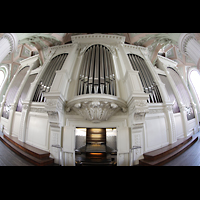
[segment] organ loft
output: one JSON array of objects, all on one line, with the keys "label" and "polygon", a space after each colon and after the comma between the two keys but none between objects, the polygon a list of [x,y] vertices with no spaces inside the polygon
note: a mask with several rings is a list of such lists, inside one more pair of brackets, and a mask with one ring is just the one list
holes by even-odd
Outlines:
[{"label": "organ loft", "polygon": [[199,82],[200,78],[200,33],[194,33],[67,33],[0,33],[0,111],[1,143],[4,144],[22,158],[35,165],[87,166],[110,166],[163,165],[181,154],[198,141],[200,104]]}]

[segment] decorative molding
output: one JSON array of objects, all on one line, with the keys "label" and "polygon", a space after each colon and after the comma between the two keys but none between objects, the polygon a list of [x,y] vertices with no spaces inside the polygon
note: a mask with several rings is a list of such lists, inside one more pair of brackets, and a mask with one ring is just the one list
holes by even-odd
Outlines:
[{"label": "decorative molding", "polygon": [[175,65],[176,67],[178,63],[166,57],[165,57],[158,55],[157,54],[158,59],[170,62],[167,66],[171,65],[169,64],[171,63]]},{"label": "decorative molding", "polygon": [[30,112],[35,112],[42,113],[46,113],[46,112],[45,108],[41,108],[31,107],[30,110]]},{"label": "decorative molding", "polygon": [[8,54],[12,53],[13,51],[17,49],[18,44],[18,40],[15,34],[11,33],[5,33],[0,39],[0,40],[4,38],[8,40],[10,45],[10,49]]},{"label": "decorative molding", "polygon": [[180,34],[182,35],[180,36],[178,44],[179,48],[183,54],[187,55],[188,56],[189,56],[187,50],[186,45],[187,47],[188,43],[191,39],[196,40],[196,38],[190,33],[182,33],[184,34]]},{"label": "decorative molding", "polygon": [[86,41],[94,39],[96,40],[97,39],[104,39],[110,41],[108,42],[124,43],[125,41],[125,37],[123,36],[116,35],[100,34],[89,34],[85,35],[81,35],[71,36],[72,42],[73,43],[78,43],[84,41],[88,42]]},{"label": "decorative molding", "polygon": [[131,103],[130,105],[129,103],[129,115],[132,115],[132,124],[136,125],[137,124],[143,124],[145,120],[145,114],[149,112],[149,108],[147,102],[147,100],[143,98],[136,98],[138,99],[133,99]]},{"label": "decorative molding", "polygon": [[143,114],[141,113],[145,113],[149,112],[148,105],[146,100],[134,100],[132,104],[129,108],[129,114],[133,112],[136,114],[140,115],[140,112],[142,116]]},{"label": "decorative molding", "polygon": [[148,48],[146,47],[139,46],[126,44],[123,44],[123,47],[126,48],[130,48],[142,50],[146,52],[148,52]]},{"label": "decorative molding", "polygon": [[163,109],[149,109],[149,114],[162,113],[163,113]]},{"label": "decorative molding", "polygon": [[116,48],[118,47],[111,45],[109,45],[105,43],[101,42],[94,42],[90,43],[84,44],[79,44],[78,49],[77,47],[77,51],[80,50],[80,55],[84,54],[87,49],[91,46],[98,44],[102,45],[108,48],[113,55],[116,56]]},{"label": "decorative molding", "polygon": [[48,115],[50,121],[59,121],[59,117],[58,112],[54,111],[47,111]]},{"label": "decorative molding", "polygon": [[61,45],[50,47],[52,50],[64,49],[65,48],[70,48],[74,46],[74,44],[64,44],[66,45]]},{"label": "decorative molding", "polygon": [[67,105],[66,112],[70,112],[71,109],[81,116],[85,119],[93,122],[97,122],[106,121],[112,116],[120,110],[123,112],[127,112],[127,106],[125,101],[114,96],[108,95],[100,95],[94,94],[96,95],[81,95],[73,99],[67,103]]}]

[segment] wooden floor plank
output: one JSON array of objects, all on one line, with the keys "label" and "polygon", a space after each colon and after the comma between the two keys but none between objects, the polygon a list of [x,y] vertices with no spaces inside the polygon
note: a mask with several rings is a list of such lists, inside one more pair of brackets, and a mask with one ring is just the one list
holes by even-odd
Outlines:
[{"label": "wooden floor plank", "polygon": [[176,158],[169,162],[163,165],[164,166],[200,166],[200,132],[196,133],[198,134],[194,134],[197,135],[199,138],[199,140],[193,145],[183,153]]}]

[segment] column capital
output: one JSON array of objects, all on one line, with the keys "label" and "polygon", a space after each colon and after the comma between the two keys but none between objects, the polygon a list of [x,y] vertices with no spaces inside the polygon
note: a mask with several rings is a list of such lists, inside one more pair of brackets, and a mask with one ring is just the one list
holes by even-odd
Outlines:
[{"label": "column capital", "polygon": [[9,54],[13,52],[13,51],[17,49],[18,43],[18,39],[15,33],[5,33],[0,40],[4,38],[8,40],[10,45],[10,47]]},{"label": "column capital", "polygon": [[189,41],[192,39],[196,40],[196,38],[192,35],[194,34],[188,33],[182,33],[179,38],[178,45],[178,46],[180,50],[183,54],[188,56],[187,48],[186,47]]}]

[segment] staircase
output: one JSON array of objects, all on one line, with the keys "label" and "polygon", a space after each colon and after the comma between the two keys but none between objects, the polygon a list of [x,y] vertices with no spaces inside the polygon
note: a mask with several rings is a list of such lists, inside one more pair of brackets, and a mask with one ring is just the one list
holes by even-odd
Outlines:
[{"label": "staircase", "polygon": [[185,151],[195,143],[198,139],[197,135],[194,139],[191,135],[190,137],[179,139],[178,140],[178,141],[165,147],[149,152],[143,154],[144,158],[145,159],[139,160],[139,165],[146,166],[160,166],[170,161]]},{"label": "staircase", "polygon": [[20,141],[15,137],[6,135],[5,134],[2,136],[0,136],[0,139],[3,143],[17,154],[26,160],[37,166],[45,166],[52,165],[54,164],[54,160],[53,158],[49,158],[50,153],[46,151],[41,150],[25,143]]}]

